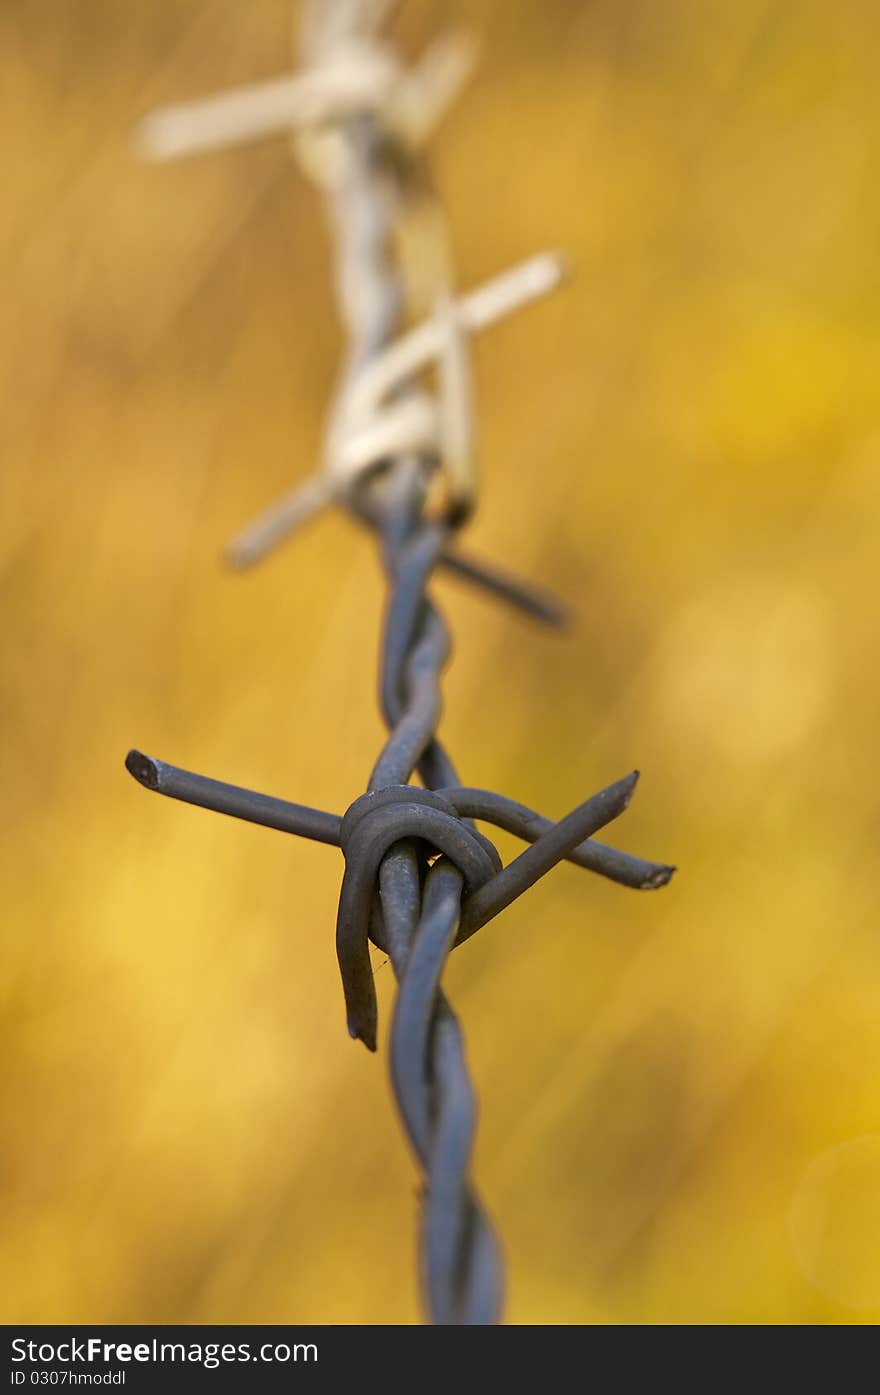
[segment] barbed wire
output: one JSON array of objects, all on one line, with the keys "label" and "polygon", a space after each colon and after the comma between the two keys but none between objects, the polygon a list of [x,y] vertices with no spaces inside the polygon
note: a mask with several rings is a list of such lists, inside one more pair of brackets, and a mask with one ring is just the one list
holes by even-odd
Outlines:
[{"label": "barbed wire", "polygon": [[[438,735],[441,707],[440,677],[451,650],[450,633],[427,588],[437,567],[446,567],[544,622],[558,623],[563,609],[542,591],[458,550],[455,538],[476,504],[469,336],[558,286],[565,264],[555,252],[537,256],[465,296],[455,294],[445,221],[424,158],[424,144],[472,66],[473,46],[459,34],[437,40],[407,69],[386,37],[389,0],[305,0],[301,15],[302,68],[296,75],[154,113],[139,128],[140,149],[156,160],[194,154],[280,131],[290,131],[300,163],[325,193],[336,249],[337,296],[348,340],[347,361],[328,422],[321,465],[312,476],[248,526],[228,549],[234,565],[250,566],[324,506],[338,503],[377,534],[389,585],[380,668],[380,702],[389,734],[366,787],[342,817],[209,779],[131,750],[126,767],[143,785],[167,796],[342,848],[345,864],[335,933],[349,1033],[376,1050],[377,1011],[369,942],[387,954],[399,984],[390,1032],[391,1077],[397,1104],[424,1179],[420,1248],[422,1283],[429,1315],[436,1323],[492,1323],[502,1313],[503,1265],[496,1233],[469,1179],[477,1106],[465,1059],[461,1029],[440,983],[450,953],[564,858],[628,887],[664,886],[675,869],[609,848],[592,837],[627,808],[637,771],[598,793],[556,823],[505,796],[463,785]],[[506,866],[476,820],[506,829],[531,845]],[[401,226],[417,213],[418,254],[403,255]],[[422,302],[427,313],[416,328],[400,333],[405,313]]]}]

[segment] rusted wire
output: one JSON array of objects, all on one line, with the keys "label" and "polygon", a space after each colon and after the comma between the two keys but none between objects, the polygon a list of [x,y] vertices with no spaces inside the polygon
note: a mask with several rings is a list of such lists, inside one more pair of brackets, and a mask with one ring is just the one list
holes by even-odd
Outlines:
[{"label": "rusted wire", "polygon": [[[441,706],[440,677],[452,647],[448,629],[428,590],[434,571],[444,565],[545,622],[559,620],[561,607],[529,586],[458,552],[454,538],[475,503],[466,334],[551,286],[556,262],[539,260],[463,300],[439,285],[435,313],[418,330],[396,339],[406,290],[392,241],[414,185],[428,187],[424,170],[412,180],[420,142],[454,84],[448,54],[406,74],[379,35],[388,5],[379,0],[316,0],[305,6],[304,75],[155,116],[141,136],[156,154],[183,154],[250,137],[279,125],[296,130],[304,160],[326,190],[337,243],[341,308],[350,339],[349,359],[329,428],[324,470],[248,529],[233,548],[237,561],[250,563],[323,503],[339,501],[378,534],[389,587],[381,660],[380,701],[389,734],[366,787],[342,817],[198,776],[132,750],[125,764],[141,784],[164,795],[341,848],[345,858],[335,937],[350,1035],[377,1049],[377,1007],[368,943],[386,951],[399,984],[390,1035],[391,1078],[401,1115],[425,1181],[420,1247],[422,1280],[429,1315],[437,1323],[492,1323],[501,1316],[503,1277],[500,1244],[469,1179],[477,1107],[465,1060],[461,1029],[440,984],[448,955],[564,858],[628,887],[650,889],[665,885],[674,869],[606,847],[591,836],[625,810],[637,780],[637,771],[595,795],[556,823],[501,795],[464,786],[438,735]],[[475,819],[506,829],[531,844],[506,867]],[[418,374],[430,362],[439,363],[439,401],[425,391]]]}]

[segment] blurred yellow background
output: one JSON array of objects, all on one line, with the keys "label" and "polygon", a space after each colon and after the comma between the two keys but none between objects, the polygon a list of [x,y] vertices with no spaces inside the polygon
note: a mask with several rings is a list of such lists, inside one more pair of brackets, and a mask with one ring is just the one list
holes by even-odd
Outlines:
[{"label": "blurred yellow background", "polygon": [[[880,944],[877,937],[877,535],[880,522],[878,9],[866,0],[552,0],[407,0],[398,29],[409,52],[448,22],[467,24],[483,41],[479,73],[434,142],[435,174],[450,211],[464,286],[548,245],[569,250],[577,275],[564,292],[484,336],[477,358],[483,500],[468,545],[569,597],[578,619],[561,638],[440,577],[435,588],[456,635],[443,732],[464,776],[557,815],[637,764],[643,782],[613,841],[681,868],[667,891],[636,895],[564,866],[452,958],[446,982],[464,1025],[482,1109],[475,1173],[509,1256],[509,1319],[518,1322],[860,1322],[880,1319]],[[4,1321],[415,1321],[416,1175],[390,1101],[385,1065],[347,1040],[333,941],[340,854],[147,795],[122,768],[129,745],[218,777],[340,812],[363,788],[382,737],[374,686],[383,588],[372,540],[339,515],[323,519],[251,576],[228,575],[218,560],[225,539],[314,463],[340,353],[322,205],[279,139],[167,168],[136,163],[131,126],[149,108],[288,70],[292,13],[287,2],[7,0],[0,10],[4,159],[2,572],[3,934],[0,956],[0,1041],[4,1063],[0,1267]],[[383,1028],[389,1023],[393,977],[378,972]]]}]

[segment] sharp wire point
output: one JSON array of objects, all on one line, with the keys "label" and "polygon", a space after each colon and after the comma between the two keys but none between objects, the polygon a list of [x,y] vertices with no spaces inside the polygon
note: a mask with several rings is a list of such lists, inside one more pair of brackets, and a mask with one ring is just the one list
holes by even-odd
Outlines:
[{"label": "sharp wire point", "polygon": [[136,749],[131,749],[126,756],[125,765],[130,774],[142,785],[151,790],[159,790],[159,777],[156,763]]}]

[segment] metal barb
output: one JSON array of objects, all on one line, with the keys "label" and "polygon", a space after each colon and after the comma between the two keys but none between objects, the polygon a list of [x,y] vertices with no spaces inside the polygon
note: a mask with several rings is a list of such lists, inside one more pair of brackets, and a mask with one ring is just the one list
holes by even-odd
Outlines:
[{"label": "metal barb", "polygon": [[[390,591],[384,628],[379,689],[388,736],[363,794],[340,816],[204,777],[131,750],[125,765],[142,786],[171,798],[343,849],[345,863],[337,919],[337,948],[350,1034],[376,1050],[377,1012],[369,943],[388,953],[399,987],[390,1034],[391,1078],[401,1116],[425,1180],[420,1239],[422,1281],[428,1312],[436,1323],[492,1323],[500,1318],[504,1273],[497,1235],[469,1180],[477,1110],[459,1025],[440,986],[448,955],[564,859],[632,889],[665,886],[675,869],[594,842],[592,835],[624,812],[635,787],[637,771],[607,787],[557,822],[492,791],[464,786],[437,734],[441,711],[440,676],[452,646],[447,627],[427,588],[437,569],[449,570],[535,618],[557,625],[565,611],[545,594],[456,550],[456,534],[476,502],[468,336],[559,284],[561,259],[545,253],[463,297],[441,279],[430,318],[404,335],[398,331],[406,279],[396,260],[393,232],[412,198],[431,198],[432,227],[443,227],[421,155],[422,144],[468,70],[470,49],[459,37],[439,42],[407,73],[382,35],[385,0],[303,0],[304,68],[292,77],[153,115],[140,127],[139,144],[154,159],[240,143],[272,130],[292,131],[303,166],[326,193],[336,239],[339,303],[349,341],[349,360],[329,422],[322,469],[240,534],[228,553],[234,565],[247,567],[326,505],[337,501],[379,535]],[[475,819],[505,829],[531,844],[506,867]],[[440,401],[429,395],[420,375],[436,365]],[[449,264],[444,245],[428,249],[430,264]]]}]

